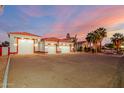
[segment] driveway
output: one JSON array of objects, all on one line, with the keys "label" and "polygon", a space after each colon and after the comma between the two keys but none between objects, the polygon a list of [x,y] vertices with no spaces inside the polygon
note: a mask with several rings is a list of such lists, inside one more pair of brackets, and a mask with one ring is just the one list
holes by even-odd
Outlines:
[{"label": "driveway", "polygon": [[73,87],[77,88],[88,87],[105,87],[103,88],[110,87],[121,87],[120,84],[120,73],[118,73],[119,62],[121,58],[119,57],[110,56],[100,55],[83,54],[79,53],[81,54],[74,54],[54,55],[32,55],[12,56],[11,59],[10,67],[9,78],[8,86],[11,87],[20,87],[18,88],[28,87],[33,88],[31,87],[45,88],[43,87],[52,88],[64,88]]}]

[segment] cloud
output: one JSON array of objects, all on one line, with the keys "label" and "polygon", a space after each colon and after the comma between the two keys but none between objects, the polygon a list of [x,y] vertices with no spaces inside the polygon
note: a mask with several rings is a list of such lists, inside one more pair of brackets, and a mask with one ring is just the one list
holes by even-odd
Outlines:
[{"label": "cloud", "polygon": [[[87,33],[94,30],[99,27],[103,27],[107,28],[108,33],[110,31],[108,30],[112,27],[113,28],[118,26],[118,24],[120,24],[124,22],[124,6],[106,6],[108,7],[104,6],[101,6],[97,7],[93,8],[95,9],[90,9],[86,11],[82,11],[77,15],[79,16],[73,17],[72,18],[72,19],[68,21],[68,20],[71,16],[74,13],[73,8],[69,15],[67,14],[69,16],[67,17],[64,15],[66,15],[65,11],[64,14],[59,13],[62,15],[66,17],[65,18],[65,19],[62,19],[65,21],[61,21],[57,23],[52,25],[52,31],[49,33],[45,35],[48,36],[46,35],[50,36],[54,36],[54,35],[58,37],[64,37],[68,32],[72,34],[74,36],[76,33],[81,41],[81,39],[84,40],[85,38]],[[65,20],[66,19],[67,19],[67,21]]]},{"label": "cloud", "polygon": [[36,17],[44,15],[41,11],[40,8],[40,6],[36,6],[32,5],[33,6],[17,6],[18,9],[23,13],[28,16]]}]

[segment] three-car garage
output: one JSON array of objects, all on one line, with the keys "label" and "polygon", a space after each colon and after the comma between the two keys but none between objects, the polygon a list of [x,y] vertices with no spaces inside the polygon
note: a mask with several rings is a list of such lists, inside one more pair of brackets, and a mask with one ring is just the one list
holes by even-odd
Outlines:
[{"label": "three-car garage", "polygon": [[55,54],[58,53],[70,53],[71,51],[72,46],[71,48],[72,45],[73,47],[73,43],[68,41],[64,39],[52,38],[43,38],[43,39],[39,36],[29,33],[25,32],[11,32],[10,34],[9,32],[10,42],[10,53],[13,54],[26,54],[41,53]]}]

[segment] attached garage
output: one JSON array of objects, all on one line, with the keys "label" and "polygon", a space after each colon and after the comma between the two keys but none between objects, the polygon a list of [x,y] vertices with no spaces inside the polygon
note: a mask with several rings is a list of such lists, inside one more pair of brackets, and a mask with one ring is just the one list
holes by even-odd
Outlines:
[{"label": "attached garage", "polygon": [[68,53],[72,52],[73,43],[69,41],[66,39],[60,39],[52,37],[50,38],[44,38],[40,41],[43,43],[44,43],[45,47],[44,51],[46,51],[44,52],[50,54],[63,53]]},{"label": "attached garage", "polygon": [[49,46],[51,45],[45,47],[46,52],[48,52],[48,54],[56,54],[56,46]]},{"label": "attached garage", "polygon": [[60,49],[61,53],[70,53],[70,46],[60,46]]},{"label": "attached garage", "polygon": [[35,53],[39,51],[39,44],[41,37],[30,33],[24,32],[11,32],[7,35],[9,35],[10,41],[10,54],[31,54]]},{"label": "attached garage", "polygon": [[23,39],[19,39],[18,42],[18,54],[33,54],[34,52],[34,40]]}]

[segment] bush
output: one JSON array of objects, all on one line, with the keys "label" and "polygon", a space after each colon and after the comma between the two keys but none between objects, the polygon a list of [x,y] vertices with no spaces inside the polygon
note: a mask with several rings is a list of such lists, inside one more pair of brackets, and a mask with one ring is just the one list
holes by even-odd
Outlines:
[{"label": "bush", "polygon": [[91,50],[91,48],[90,47],[86,48],[88,47],[84,47],[84,51],[86,52],[90,52]]},{"label": "bush", "polygon": [[101,52],[100,48],[97,48],[97,52]]},{"label": "bush", "polygon": [[92,48],[92,53],[96,53],[97,49]]},{"label": "bush", "polygon": [[82,52],[82,47],[79,47],[77,51]]}]

